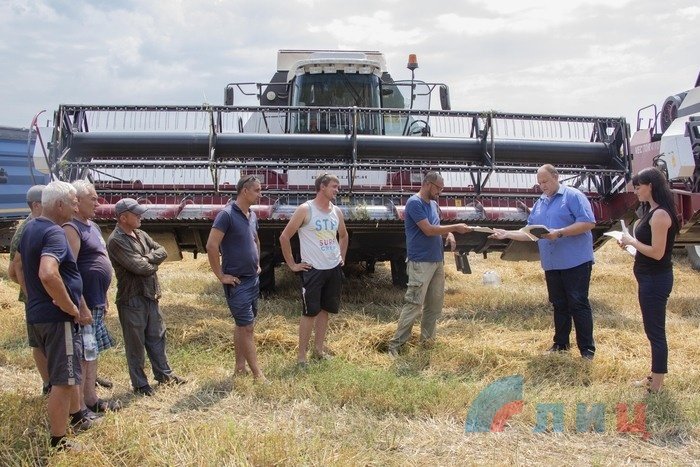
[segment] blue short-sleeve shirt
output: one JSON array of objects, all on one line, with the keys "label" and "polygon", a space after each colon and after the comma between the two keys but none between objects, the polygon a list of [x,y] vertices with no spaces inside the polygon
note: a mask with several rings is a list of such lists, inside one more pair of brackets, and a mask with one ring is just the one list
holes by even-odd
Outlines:
[{"label": "blue short-sleeve shirt", "polygon": [[258,227],[256,214],[251,210],[248,218],[236,204],[232,203],[222,210],[216,217],[212,226],[224,234],[220,247],[222,258],[222,273],[239,277],[256,276],[259,259],[259,253],[255,241]]},{"label": "blue short-sleeve shirt", "polygon": [[426,202],[417,195],[412,195],[408,200],[405,206],[404,217],[407,252],[407,256],[409,260],[417,262],[441,262],[444,260],[443,249],[443,241],[440,235],[426,236],[417,224],[423,219],[427,219],[431,225],[439,225],[440,221],[437,203],[434,201]]},{"label": "blue short-sleeve shirt", "polygon": [[57,306],[53,304],[53,300],[44,287],[39,277],[39,269],[41,258],[46,255],[55,258],[59,265],[59,272],[73,303],[78,307],[82,291],[82,279],[78,269],[76,261],[70,249],[64,230],[52,221],[43,217],[39,217],[28,222],[25,228],[18,250],[21,255],[25,287],[27,291],[26,316],[28,324],[70,321],[74,319],[71,315],[66,314]]},{"label": "blue short-sleeve shirt", "polygon": [[[543,194],[535,204],[528,218],[528,225],[544,225],[551,230],[564,228],[577,222],[587,222],[596,223],[589,200],[583,193],[572,187],[561,185],[559,189],[551,198]],[[547,270],[562,270],[572,268],[593,260],[592,234],[589,230],[579,235],[563,237],[555,240],[539,239],[538,244],[542,269]]]}]

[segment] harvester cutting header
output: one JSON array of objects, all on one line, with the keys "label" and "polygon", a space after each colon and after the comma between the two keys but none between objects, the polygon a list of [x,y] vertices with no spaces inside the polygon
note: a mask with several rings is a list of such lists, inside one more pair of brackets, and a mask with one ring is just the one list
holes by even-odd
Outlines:
[{"label": "harvester cutting header", "polygon": [[[114,225],[114,203],[127,195],[149,205],[143,226],[172,251],[202,252],[213,218],[235,194],[236,180],[252,173],[260,178],[265,195],[256,210],[262,247],[263,287],[274,286],[274,266],[283,261],[277,238],[297,205],[315,194],[313,183],[318,173],[331,172],[339,176],[343,185],[337,204],[344,212],[350,237],[347,262],[363,262],[372,270],[376,261],[391,261],[394,283],[405,283],[405,244],[402,219],[404,201],[419,188],[424,174],[431,169],[442,173],[446,185],[440,200],[443,222],[461,222],[490,227],[515,228],[524,225],[529,209],[540,194],[533,177],[539,165],[552,162],[562,172],[563,183],[576,186],[590,198],[598,223],[593,235],[595,243],[604,242],[602,234],[630,211],[634,198],[624,196],[633,165],[627,125],[623,118],[561,116],[457,111],[451,110],[448,86],[416,80],[414,74],[418,65],[414,55],[409,60],[410,80],[394,80],[388,72],[383,54],[373,51],[280,50],[277,59],[277,70],[268,83],[231,83],[225,86],[224,105],[166,106],[61,105],[56,114],[47,154],[38,143],[35,158],[56,178],[68,181],[84,177],[92,180],[104,202],[97,213],[107,226]],[[487,234],[475,232],[457,237],[461,254],[501,250],[505,259],[522,259],[521,246],[488,239]]]}]

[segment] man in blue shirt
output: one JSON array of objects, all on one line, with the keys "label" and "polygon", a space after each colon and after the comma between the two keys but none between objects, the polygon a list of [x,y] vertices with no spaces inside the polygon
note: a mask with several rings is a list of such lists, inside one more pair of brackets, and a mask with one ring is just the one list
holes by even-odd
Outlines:
[{"label": "man in blue shirt", "polygon": [[257,231],[257,220],[255,212],[250,209],[252,205],[257,204],[261,196],[261,183],[255,176],[249,175],[240,179],[237,185],[237,197],[235,201],[224,208],[215,219],[206,246],[209,262],[213,272],[223,286],[228,305],[235,323],[234,334],[235,364],[235,374],[246,374],[246,361],[256,381],[266,381],[258,364],[254,338],[254,327],[259,293],[260,255],[260,247]]},{"label": "man in blue shirt", "polygon": [[[528,225],[545,225],[550,232],[540,237],[538,241],[541,263],[545,273],[549,299],[554,309],[554,342],[549,352],[569,350],[570,345],[569,337],[573,321],[575,327],[577,344],[582,357],[588,359],[593,359],[595,352],[592,311],[588,298],[589,286],[593,261],[592,230],[595,225],[595,220],[589,200],[577,189],[560,184],[558,171],[550,163],[538,168],[537,180],[543,194],[533,207],[528,219]],[[532,240],[522,231],[508,231],[496,229],[495,238],[522,241]]]},{"label": "man in blue shirt", "polygon": [[89,427],[94,418],[80,409],[78,387],[81,382],[81,368],[82,348],[81,337],[76,323],[89,324],[92,320],[90,312],[81,300],[82,280],[75,260],[61,225],[71,219],[77,207],[76,191],[71,185],[64,182],[56,181],[47,185],[42,194],[42,216],[31,220],[27,223],[19,245],[20,260],[18,266],[23,278],[23,286],[27,295],[26,314],[29,335],[46,357],[49,379],[52,386],[47,406],[51,437],[51,447],[66,448],[66,421],[70,414],[73,425]]},{"label": "man in blue shirt", "polygon": [[404,216],[407,252],[407,266],[408,280],[405,304],[401,311],[395,335],[388,345],[388,352],[391,357],[398,356],[399,349],[410,337],[414,322],[422,312],[421,329],[421,342],[432,341],[435,337],[437,321],[441,314],[444,300],[444,268],[443,235],[454,252],[456,245],[453,232],[467,233],[472,230],[464,223],[441,226],[437,200],[444,187],[444,179],[436,172],[428,172],[418,193],[410,197],[405,206]]}]

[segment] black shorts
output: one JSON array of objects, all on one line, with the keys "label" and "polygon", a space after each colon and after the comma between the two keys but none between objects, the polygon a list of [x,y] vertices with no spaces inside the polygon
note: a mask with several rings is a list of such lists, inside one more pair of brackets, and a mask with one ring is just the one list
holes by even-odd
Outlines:
[{"label": "black shorts", "polygon": [[39,343],[37,342],[33,332],[31,331],[30,326],[27,322],[26,326],[27,330],[27,335],[28,343],[29,347],[33,348],[37,348],[39,347]]},{"label": "black shorts", "polygon": [[338,313],[340,305],[340,298],[342,290],[342,284],[343,278],[342,267],[339,265],[331,269],[323,270],[311,269],[307,271],[302,271],[301,275],[302,287],[302,303],[303,307],[302,314],[305,316],[314,317],[322,310],[331,313]]},{"label": "black shorts", "polygon": [[76,325],[71,321],[62,322],[29,324],[28,331],[31,340],[37,343],[37,347],[46,355],[48,365],[49,381],[53,386],[67,386],[79,385],[81,381],[81,369],[80,364],[82,357],[82,348],[81,335]]}]

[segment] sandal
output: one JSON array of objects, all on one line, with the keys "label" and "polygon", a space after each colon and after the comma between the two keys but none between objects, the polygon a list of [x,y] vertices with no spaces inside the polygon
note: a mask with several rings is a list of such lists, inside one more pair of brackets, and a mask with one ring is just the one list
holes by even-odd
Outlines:
[{"label": "sandal", "polygon": [[109,379],[102,377],[97,376],[99,377],[96,377],[96,386],[100,386],[108,389],[113,387],[113,383]]},{"label": "sandal", "polygon": [[90,410],[95,413],[103,413],[109,411],[118,411],[123,407],[119,401],[98,399],[94,405],[90,405],[86,404],[86,407]]},{"label": "sandal", "polygon": [[632,384],[633,387],[643,388],[647,388],[647,390],[650,386],[652,381],[652,377],[651,376],[647,376],[647,377],[641,380],[633,381]]}]

